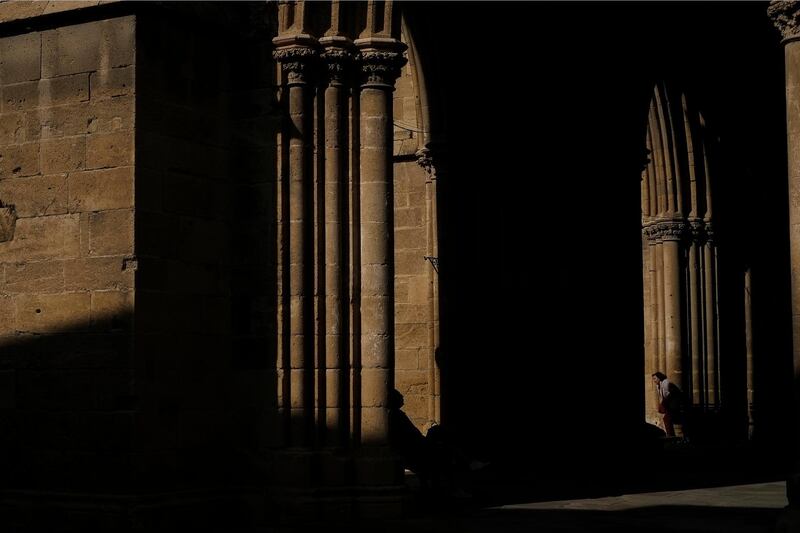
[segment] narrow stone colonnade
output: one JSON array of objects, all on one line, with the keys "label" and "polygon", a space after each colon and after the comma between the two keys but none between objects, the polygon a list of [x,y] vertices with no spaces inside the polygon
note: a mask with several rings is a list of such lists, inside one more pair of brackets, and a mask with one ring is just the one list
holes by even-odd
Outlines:
[{"label": "narrow stone colonnade", "polygon": [[[645,319],[645,383],[649,391],[652,372],[660,371],[690,395],[693,405],[712,411],[720,405],[719,369],[720,371],[717,251],[714,238],[712,203],[712,169],[709,163],[709,142],[702,113],[690,106],[686,94],[660,83],[655,86],[648,118],[646,141],[649,159],[642,178],[642,211]],[[659,423],[656,393],[646,396],[646,415],[649,422]]]},{"label": "narrow stone colonnade", "polygon": [[394,382],[394,289],[392,143],[392,90],[405,60],[399,36],[399,20],[391,2],[340,3],[312,4],[301,1],[281,3],[274,56],[282,68],[281,100],[287,116],[279,143],[280,169],[278,229],[280,270],[279,298],[279,398],[285,441],[275,455],[276,476],[284,485],[274,488],[276,499],[290,501],[304,509],[327,502],[346,514],[354,502],[361,516],[399,503],[399,471],[388,447],[388,398]]}]

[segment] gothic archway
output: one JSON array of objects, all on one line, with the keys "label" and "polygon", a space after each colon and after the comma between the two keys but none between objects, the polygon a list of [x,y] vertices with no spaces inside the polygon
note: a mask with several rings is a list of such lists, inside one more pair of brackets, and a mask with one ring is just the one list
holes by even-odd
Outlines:
[{"label": "gothic archway", "polygon": [[713,202],[714,178],[712,139],[701,112],[692,106],[688,94],[663,82],[654,87],[648,117],[646,142],[649,158],[642,175],[642,212],[645,322],[645,358],[646,418],[651,424],[660,422],[655,394],[651,391],[650,375],[658,371],[663,372],[691,398],[692,405],[708,410],[718,409],[720,402],[720,369],[717,247],[714,237]]}]

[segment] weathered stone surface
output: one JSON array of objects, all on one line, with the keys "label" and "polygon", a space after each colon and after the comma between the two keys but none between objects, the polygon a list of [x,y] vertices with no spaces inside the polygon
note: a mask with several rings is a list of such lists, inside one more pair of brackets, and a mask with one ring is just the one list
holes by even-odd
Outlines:
[{"label": "weathered stone surface", "polygon": [[418,347],[427,345],[428,339],[428,324],[424,323],[416,323],[414,324],[397,324],[395,330],[396,338],[396,342],[398,346]]},{"label": "weathered stone surface", "polygon": [[85,258],[63,261],[65,289],[69,291],[74,290],[107,290],[112,289],[119,290],[134,289],[134,271],[124,256],[113,256],[111,257]]},{"label": "weathered stone surface", "polygon": [[[15,331],[15,309],[13,300],[11,296],[0,293],[0,335],[1,336],[6,335]],[[12,339],[9,338],[5,341],[0,337],[0,349],[2,350],[4,342],[9,342]]]},{"label": "weathered stone surface", "polygon": [[52,77],[130,65],[133,61],[135,23],[133,17],[123,17],[123,18],[73,25],[42,32],[42,77]]},{"label": "weathered stone surface", "polygon": [[133,211],[128,209],[122,209],[111,211],[103,211],[89,214],[88,219],[89,243],[89,256],[115,255],[131,255],[133,251]]},{"label": "weathered stone surface", "polygon": [[395,228],[422,227],[425,222],[425,214],[423,208],[416,207],[412,208],[395,209]]},{"label": "weathered stone surface", "polygon": [[9,262],[32,261],[48,259],[59,259],[77,257],[80,250],[80,221],[78,215],[60,215],[30,218],[22,218],[17,221],[14,239],[10,241],[0,243],[0,257]]},{"label": "weathered stone surface", "polygon": [[428,380],[429,376],[427,371],[417,370],[405,370],[396,372],[395,381],[395,385],[398,390],[405,393],[419,395],[424,395],[428,393]]},{"label": "weathered stone surface", "polygon": [[15,330],[37,333],[45,333],[78,329],[85,329],[88,325],[90,314],[90,294],[85,292],[76,293],[45,294],[35,295],[20,295],[14,297],[16,312]]},{"label": "weathered stone surface", "polygon": [[0,3],[0,22],[5,22],[36,17],[41,15],[73,10],[90,8],[99,5],[115,2],[119,0],[53,0],[49,1],[35,0],[14,0]]},{"label": "weathered stone surface", "polygon": [[[429,305],[433,280],[427,276],[418,276],[414,277],[404,278],[408,286],[408,301],[404,303],[421,305],[424,301],[425,305]],[[429,321],[433,317],[428,317]]]},{"label": "weathered stone surface", "polygon": [[421,304],[403,304],[397,303],[395,307],[396,311],[397,323],[428,323],[430,319],[430,306],[423,303]]},{"label": "weathered stone surface", "polygon": [[90,212],[133,207],[134,173],[134,166],[123,167],[72,173],[69,177],[69,212]]},{"label": "weathered stone surface", "polygon": [[134,67],[125,67],[99,70],[95,72],[91,73],[91,96],[92,100],[99,100],[109,98],[129,95],[134,92]]},{"label": "weathered stone surface", "polygon": [[117,97],[105,100],[94,101],[90,101],[90,105],[86,109],[86,131],[89,133],[109,133],[124,130],[132,130],[134,127],[134,117],[135,101],[134,97],[129,95]]},{"label": "weathered stone surface", "polygon": [[119,132],[104,134],[93,134],[88,136],[86,149],[87,153],[86,162],[87,168],[92,169],[115,167],[132,165],[134,157],[134,139],[132,131],[123,131]]},{"label": "weathered stone surface", "polygon": [[419,367],[419,349],[396,349],[395,369],[400,370],[417,370]]},{"label": "weathered stone surface", "polygon": [[6,113],[36,108],[39,104],[39,86],[38,82],[26,82],[2,87],[2,104],[0,111]]},{"label": "weathered stone surface", "polygon": [[4,202],[15,206],[18,217],[36,217],[63,214],[67,213],[67,179],[65,175],[51,175],[47,176],[35,176],[23,178],[4,179],[0,180],[0,199]]},{"label": "weathered stone surface", "polygon": [[427,243],[427,236],[425,228],[419,227],[420,228],[404,229],[395,229],[394,233],[395,239],[395,245],[398,249],[409,250],[417,249],[421,250],[423,256]]},{"label": "weathered stone surface", "polygon": [[388,388],[391,377],[391,369],[380,369],[366,368],[361,371],[361,384],[362,406],[367,407],[386,407],[388,400]]},{"label": "weathered stone surface", "polygon": [[0,293],[36,293],[58,292],[64,290],[64,267],[61,261],[45,261],[44,262],[10,263],[5,265],[5,281],[0,287]]},{"label": "weathered stone surface", "polygon": [[0,145],[19,144],[26,142],[26,135],[27,131],[26,126],[25,114],[21,113],[0,113]]},{"label": "weathered stone surface", "polygon": [[61,105],[69,103],[86,102],[89,98],[89,74],[83,73],[69,76],[63,76],[51,79],[44,79],[39,82],[39,106],[54,105]]},{"label": "weathered stone surface", "polygon": [[47,2],[42,14],[48,14],[71,10],[88,8],[105,3],[113,2],[119,0],[107,0],[103,1],[97,0],[53,0]]},{"label": "weathered stone surface", "polygon": [[70,172],[85,168],[86,154],[86,142],[84,136],[78,136],[42,141],[40,149],[41,153],[41,170],[43,174],[48,174],[64,172]]},{"label": "weathered stone surface", "polygon": [[6,242],[13,239],[16,226],[17,217],[15,208],[11,206],[0,207],[0,242]]},{"label": "weathered stone surface", "polygon": [[[30,33],[0,39],[0,85],[6,85],[20,82],[38,80],[41,76],[41,37],[39,33]],[[2,21],[2,11],[8,3],[4,3],[0,8],[0,21]]]},{"label": "weathered stone surface", "polygon": [[23,177],[38,174],[40,169],[39,164],[39,143],[27,143],[20,145],[13,145],[0,147],[0,179],[14,177]]},{"label": "weathered stone surface", "polygon": [[427,268],[430,268],[430,264],[423,259],[425,254],[421,254],[419,250],[398,250],[395,250],[395,274],[399,276],[403,276],[424,275]]}]

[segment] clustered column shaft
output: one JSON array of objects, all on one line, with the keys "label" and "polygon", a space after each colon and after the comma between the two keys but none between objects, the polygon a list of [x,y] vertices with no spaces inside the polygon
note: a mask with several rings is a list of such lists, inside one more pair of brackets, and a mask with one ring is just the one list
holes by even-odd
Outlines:
[{"label": "clustered column shaft", "polygon": [[[275,58],[281,62],[284,79],[284,96],[287,115],[282,163],[284,200],[281,224],[286,226],[281,278],[289,294],[282,297],[282,316],[289,339],[280,343],[285,355],[279,359],[284,380],[282,387],[290,446],[313,454],[327,450],[385,450],[367,453],[369,470],[379,470],[387,475],[368,475],[376,485],[391,484],[394,471],[388,449],[388,403],[394,373],[394,285],[392,143],[392,91],[403,62],[403,45],[394,39],[376,37],[354,41],[338,36],[315,39],[305,34],[275,38]],[[305,468],[312,469],[315,461],[308,461]]]},{"label": "clustered column shaft", "polygon": [[347,41],[330,38],[320,42],[326,48],[322,55],[325,64],[327,75],[324,93],[324,140],[325,176],[324,191],[325,259],[325,380],[326,384],[325,443],[330,446],[341,446],[346,444],[349,429],[347,380],[349,362],[348,358],[346,328],[348,324],[347,304],[348,298],[346,249],[348,144],[347,140],[348,120],[348,77],[353,55],[347,46]]},{"label": "clustered column shaft", "polygon": [[311,172],[313,141],[311,98],[313,91],[310,81],[317,52],[302,40],[275,51],[276,59],[280,60],[285,77],[285,92],[288,126],[283,138],[288,144],[287,159],[284,163],[284,178],[288,197],[288,212],[284,214],[283,224],[288,224],[288,264],[283,265],[287,270],[283,279],[288,279],[288,299],[284,298],[284,311],[288,324],[288,357],[281,362],[289,368],[283,368],[284,390],[288,389],[288,408],[284,408],[288,421],[289,432],[288,443],[295,447],[307,447],[312,444],[313,434],[313,352],[312,301],[313,281],[312,272],[313,260],[310,232],[313,228],[309,221],[311,214]]}]

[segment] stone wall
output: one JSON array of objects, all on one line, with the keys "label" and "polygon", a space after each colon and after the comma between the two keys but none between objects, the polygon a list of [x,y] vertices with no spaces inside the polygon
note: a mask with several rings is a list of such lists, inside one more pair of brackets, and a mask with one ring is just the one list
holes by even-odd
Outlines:
[{"label": "stone wall", "polygon": [[395,386],[404,395],[405,403],[404,410],[421,429],[438,420],[438,412],[434,386],[437,373],[433,359],[435,347],[434,296],[436,271],[425,256],[435,256],[435,230],[431,214],[435,204],[430,177],[417,162],[417,152],[422,146],[419,93],[414,70],[416,66],[411,58],[396,83],[393,106],[394,122],[395,281],[396,343]]},{"label": "stone wall", "polygon": [[179,9],[170,11],[140,15],[139,86],[137,144],[137,336],[137,389],[142,399],[139,440],[150,474],[164,483],[218,484],[239,467],[245,480],[261,472],[252,462],[267,445],[270,416],[275,416],[275,338],[275,134],[279,115],[272,109],[271,61],[265,41],[243,41]]},{"label": "stone wall", "polygon": [[126,452],[130,449],[134,424],[131,361],[131,319],[135,270],[133,214],[134,156],[135,18],[123,17],[1,37],[0,45],[0,202],[16,211],[15,229],[0,245],[0,412],[3,438],[0,444],[4,486],[73,489],[124,484],[128,478]]},{"label": "stone wall", "polygon": [[[215,14],[213,5],[202,9],[141,4],[125,11],[119,4],[31,21],[29,26],[46,30],[16,34],[21,26],[8,27],[0,41],[0,204],[0,298],[0,463],[3,488],[116,494],[127,491],[221,486],[233,477],[243,484],[264,473],[264,453],[274,439],[275,395],[275,134],[280,116],[275,112],[268,27],[254,32]],[[0,22],[16,18],[15,14],[0,6]],[[226,11],[250,19],[247,8]]]}]

